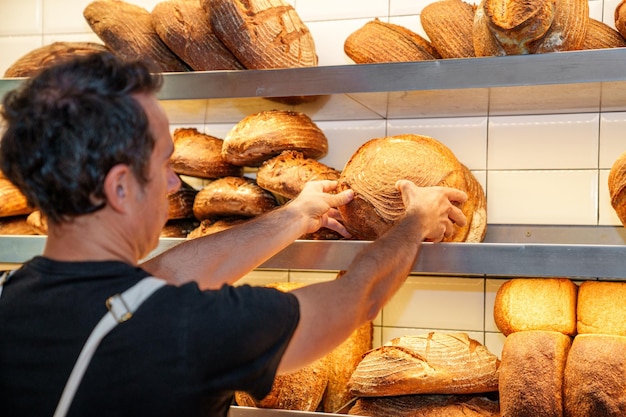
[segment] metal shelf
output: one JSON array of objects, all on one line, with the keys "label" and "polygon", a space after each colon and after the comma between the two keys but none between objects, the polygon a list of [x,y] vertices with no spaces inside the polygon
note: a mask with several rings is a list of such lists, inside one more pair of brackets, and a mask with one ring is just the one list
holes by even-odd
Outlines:
[{"label": "metal shelf", "polygon": [[[541,277],[567,277],[584,279],[626,280],[626,235],[624,227],[549,226],[517,225],[490,225],[485,240],[481,243],[424,243],[417,261],[412,269],[412,273],[446,275],[508,277],[514,276]],[[345,270],[359,251],[370,242],[362,241],[309,241],[299,240],[286,248],[259,267],[264,269],[321,270]],[[0,263],[18,264],[42,252],[45,240],[44,236],[5,236],[0,239]],[[182,243],[184,239],[164,238],[149,256],[154,256],[171,247]]]}]

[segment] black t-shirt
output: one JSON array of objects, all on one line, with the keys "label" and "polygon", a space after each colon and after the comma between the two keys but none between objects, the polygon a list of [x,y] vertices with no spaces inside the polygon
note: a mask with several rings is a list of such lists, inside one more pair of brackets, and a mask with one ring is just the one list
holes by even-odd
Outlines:
[{"label": "black t-shirt", "polygon": [[[247,391],[261,399],[271,390],[277,366],[299,320],[299,308],[295,296],[272,289],[247,286],[225,286],[215,291],[200,291],[195,282],[178,287],[165,285],[146,300],[129,321],[119,324],[102,340],[83,378],[69,411],[68,416],[181,416],[226,416],[234,390]],[[105,300],[112,295],[120,293],[148,275],[144,270],[119,262],[57,262],[37,256],[10,277],[0,297],[0,415],[5,416],[51,416],[80,351],[94,327],[106,312]]]}]

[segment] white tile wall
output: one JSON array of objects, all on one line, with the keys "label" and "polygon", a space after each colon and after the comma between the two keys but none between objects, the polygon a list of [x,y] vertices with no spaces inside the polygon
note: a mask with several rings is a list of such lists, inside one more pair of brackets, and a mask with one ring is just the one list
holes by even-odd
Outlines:
[{"label": "white tile wall", "polygon": [[[297,107],[314,118],[329,137],[330,153],[321,161],[340,169],[360,144],[375,137],[405,133],[427,134],[449,146],[461,161],[469,167],[484,187],[488,198],[488,222],[494,224],[537,224],[620,225],[610,205],[606,180],[612,163],[626,148],[626,113],[546,114],[539,86],[534,95],[524,98],[537,104],[537,115],[432,118],[406,119],[407,108],[429,103],[428,92],[407,96],[396,108],[388,108],[377,94],[355,94],[370,110],[347,96],[335,96]],[[493,298],[502,280],[495,279],[448,277],[411,277],[375,321],[375,345],[404,334],[428,331],[465,331],[499,355],[503,340],[492,320]],[[289,0],[309,27],[316,42],[320,65],[338,65],[353,64],[343,51],[343,42],[348,35],[374,18],[403,25],[424,36],[419,21],[419,12],[432,0],[348,0],[331,2],[327,0]],[[47,43],[64,40],[99,41],[81,16],[89,0],[23,0],[16,2],[0,0],[0,75],[21,55]],[[163,103],[174,127],[193,127],[218,137],[224,137],[237,120],[253,112],[268,108],[266,99],[235,100],[222,99]],[[290,271],[254,271],[242,281],[260,285],[279,280],[300,280],[311,282],[333,278],[334,272],[310,273]],[[590,0],[590,15],[614,27],[613,12],[619,0]],[[454,100],[460,109],[486,109],[487,97],[481,89]],[[161,0],[133,0],[132,2],[150,11]],[[507,94],[506,89],[495,89],[490,99],[496,102]],[[585,97],[590,93],[581,85],[579,95]],[[292,108],[278,103],[271,103],[272,108]],[[380,116],[388,112],[393,116],[389,121]]]}]

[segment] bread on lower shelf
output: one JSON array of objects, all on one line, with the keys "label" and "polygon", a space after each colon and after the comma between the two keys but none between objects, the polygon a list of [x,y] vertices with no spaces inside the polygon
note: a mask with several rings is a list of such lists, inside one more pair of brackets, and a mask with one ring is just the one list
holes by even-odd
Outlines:
[{"label": "bread on lower shelf", "polygon": [[626,336],[626,282],[586,281],[579,286],[578,294],[577,313],[577,334],[609,334]]}]

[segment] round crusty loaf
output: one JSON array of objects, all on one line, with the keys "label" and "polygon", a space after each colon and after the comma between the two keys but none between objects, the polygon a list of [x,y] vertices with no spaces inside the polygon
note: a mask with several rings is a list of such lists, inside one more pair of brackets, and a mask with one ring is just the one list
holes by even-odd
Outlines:
[{"label": "round crusty loaf", "polygon": [[362,27],[349,35],[344,42],[344,51],[356,64],[395,62],[405,62],[431,60],[440,57],[429,41],[408,29],[399,25],[383,22],[376,18],[368,22]]},{"label": "round crusty loaf", "polygon": [[626,152],[625,152],[619,156],[613,164],[610,170],[608,178],[608,185],[611,204],[622,224],[626,227]]},{"label": "round crusty loaf", "polygon": [[591,416],[614,417],[621,417],[626,415],[626,337],[613,335],[576,335],[568,354],[564,375],[564,401],[565,417],[587,417]]},{"label": "round crusty loaf", "polygon": [[189,67],[163,43],[153,27],[151,14],[146,9],[121,0],[97,0],[88,4],[82,13],[91,28],[113,53],[126,60],[145,60],[157,72],[181,72],[188,71]]},{"label": "round crusty loaf", "polygon": [[419,186],[447,186],[465,191],[468,195],[468,199],[461,208],[467,219],[467,224],[463,227],[458,227],[453,235],[445,240],[458,242],[463,241],[477,242],[482,240],[486,231],[486,200],[481,186],[468,169],[460,163],[450,149],[433,138],[411,134],[373,139],[367,142],[354,153],[343,169],[339,181],[339,190],[351,188],[355,194],[354,199],[346,205],[339,208],[347,228],[354,237],[364,240],[373,240],[387,231],[404,212],[404,204],[400,193],[395,186],[398,179],[409,179]]},{"label": "round crusty loaf", "polygon": [[172,51],[194,70],[198,71],[221,70],[233,70],[245,68],[213,32],[210,25],[209,18],[199,2],[183,1],[178,1],[162,1],[155,6],[151,13],[153,25],[160,38]]},{"label": "round crusty loaf", "polygon": [[431,3],[424,7],[420,13],[420,22],[432,45],[442,58],[462,58],[475,56],[472,38],[474,17],[476,6],[465,2],[461,0],[439,0]]},{"label": "round crusty loaf", "polygon": [[194,215],[197,219],[202,220],[209,218],[237,216],[254,217],[273,209],[277,206],[276,198],[269,192],[259,187],[254,180],[244,177],[224,177],[213,181],[200,190],[196,196],[193,208]]},{"label": "round crusty loaf", "polygon": [[10,66],[5,72],[4,77],[30,77],[42,69],[71,57],[87,55],[96,52],[101,52],[108,51],[107,46],[93,42],[55,42],[30,51],[21,57]]},{"label": "round crusty loaf", "polygon": [[583,49],[589,20],[589,6],[587,0],[530,0],[523,2],[512,0],[482,0],[476,10],[473,31],[473,42],[476,56],[514,55],[576,50]]},{"label": "round crusty loaf", "polygon": [[170,158],[170,163],[174,171],[179,174],[200,178],[206,178],[210,179],[231,176],[243,176],[243,168],[229,163],[222,157],[223,140],[216,137],[198,132],[196,128],[178,128],[174,130],[173,138],[175,147],[173,153]]},{"label": "round crusty loaf", "polygon": [[590,18],[587,30],[583,49],[600,49],[611,48],[626,47],[626,41],[622,35],[615,29],[605,23],[592,18]]},{"label": "round crusty loaf", "polygon": [[279,155],[264,162],[257,171],[256,176],[257,185],[271,192],[285,197],[289,199],[293,199],[299,194],[306,183],[313,180],[336,180],[340,177],[340,172],[314,159],[308,158],[304,158],[301,152],[293,151],[284,151]]},{"label": "round crusty loaf", "polygon": [[308,28],[302,21],[293,7],[284,0],[201,0],[205,11],[209,14],[210,24],[214,32],[245,67],[249,69],[258,69],[312,67],[318,64],[314,40]]},{"label": "round crusty loaf", "polygon": [[199,222],[192,218],[185,218],[183,219],[177,219],[169,220],[162,229],[161,232],[160,237],[167,238],[186,238],[190,232],[191,232],[197,227]]},{"label": "round crusty loaf", "polygon": [[623,36],[626,37],[626,0],[621,0],[616,7],[614,13],[614,21],[616,30]]},{"label": "round crusty loaf", "polygon": [[233,127],[225,137],[222,148],[222,155],[225,160],[233,165],[255,167],[259,166],[265,161],[287,150],[292,150],[301,152],[305,158],[319,159],[328,153],[328,141],[325,135],[317,125],[305,114],[300,112],[281,110],[270,110],[248,115]]},{"label": "round crusty loaf", "polygon": [[528,416],[563,417],[563,387],[564,371],[568,354],[571,344],[571,338],[559,332],[543,331],[525,331],[511,334],[505,340],[502,351],[502,358],[499,373],[499,386],[498,386],[501,416]]},{"label": "round crusty loaf", "polygon": [[392,397],[381,397],[359,398],[347,414],[359,416],[394,417],[494,417],[500,417],[498,401],[479,395],[461,395],[425,394],[423,395],[408,395]]},{"label": "round crusty loaf", "polygon": [[190,185],[183,181],[177,191],[167,195],[169,204],[168,211],[168,220],[191,218],[194,218],[193,209],[194,201],[198,191]]},{"label": "round crusty loaf", "polygon": [[554,331],[569,335],[576,335],[576,311],[578,286],[568,278],[514,278],[503,283],[498,290],[494,302],[494,320],[498,329],[506,336],[519,331],[539,330]]}]

